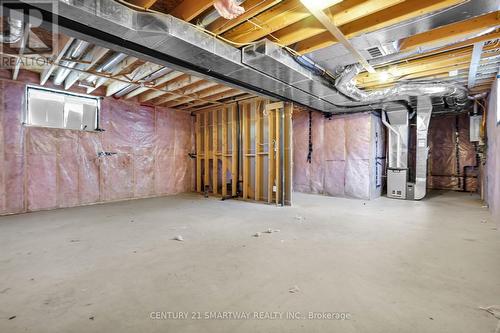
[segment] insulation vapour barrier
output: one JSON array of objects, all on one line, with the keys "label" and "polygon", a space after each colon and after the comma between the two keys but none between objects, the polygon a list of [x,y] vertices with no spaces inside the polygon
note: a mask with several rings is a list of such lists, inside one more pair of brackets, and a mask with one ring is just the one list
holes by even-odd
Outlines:
[{"label": "insulation vapour barrier", "polygon": [[475,192],[478,188],[478,180],[477,175],[472,175],[467,173],[467,169],[477,167],[476,150],[474,144],[470,142],[469,133],[469,127],[470,123],[468,114],[461,114],[459,115],[450,115],[435,117],[431,119],[429,131],[429,144],[430,148],[429,159],[429,174],[427,186],[432,189],[459,190],[463,190]]},{"label": "insulation vapour barrier", "polygon": [[[101,102],[100,125],[104,132],[89,132],[24,126],[22,122],[25,103],[25,84],[0,79],[0,153],[3,157],[0,161],[0,214],[7,214],[74,206],[110,201],[174,194],[192,190],[192,162],[188,155],[194,148],[192,117],[187,113],[164,108],[143,106],[135,101],[117,100],[105,98]],[[98,156],[100,152],[110,152],[110,156]],[[29,77],[22,73],[30,83]]]},{"label": "insulation vapour barrier", "polygon": [[384,158],[385,136],[383,128],[378,117],[370,113],[336,116],[327,119],[321,113],[312,111],[312,137],[313,149],[310,164],[307,160],[309,148],[309,110],[304,110],[294,111],[293,117],[294,161],[294,190],[300,192],[366,199],[372,199],[381,195],[382,187],[382,181],[377,182],[377,177],[381,177],[384,165],[376,166],[377,161]]}]

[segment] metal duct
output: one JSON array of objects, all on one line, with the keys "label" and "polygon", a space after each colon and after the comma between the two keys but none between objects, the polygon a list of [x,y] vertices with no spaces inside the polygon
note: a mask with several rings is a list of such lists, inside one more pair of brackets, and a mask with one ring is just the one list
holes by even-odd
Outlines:
[{"label": "metal duct", "polygon": [[[76,38],[88,40],[95,44],[150,61],[172,69],[220,83],[255,94],[288,100],[325,112],[348,112],[349,108],[340,108],[317,95],[308,86],[301,90],[267,74],[256,70],[242,63],[242,55],[240,50],[200,30],[196,27],[172,16],[138,12],[112,0],[68,0],[59,2],[58,13],[61,32]],[[338,93],[331,87],[326,86],[321,88],[334,95]],[[43,5],[24,0],[31,5],[43,10]],[[317,86],[311,81],[312,88]]]},{"label": "metal duct", "polygon": [[21,19],[16,19],[8,17],[9,29],[9,35],[1,34],[0,35],[0,43],[14,44],[20,41],[23,35],[23,20]]},{"label": "metal duct", "polygon": [[[127,55],[122,53],[115,53],[112,57],[102,64],[96,68],[96,72],[100,73],[103,72],[108,72],[114,67],[117,65],[127,57]],[[91,82],[95,81],[98,77],[94,75],[90,75],[86,80],[86,81]],[[101,78],[97,80],[99,81],[100,80],[107,80],[107,78]]]},{"label": "metal duct", "polygon": [[346,66],[344,71],[338,78],[336,82],[336,87],[340,92],[356,101],[369,103],[370,102],[381,102],[385,101],[398,100],[405,96],[452,96],[464,102],[467,98],[467,90],[463,87],[455,84],[447,83],[401,83],[389,88],[370,91],[365,91],[361,90],[356,86],[355,77],[360,71],[360,67],[356,65]]},{"label": "metal duct", "polygon": [[[66,78],[71,72],[71,68],[73,68],[76,66],[76,62],[68,61],[63,61],[62,64],[66,67],[61,67],[58,69],[54,79],[54,85],[61,85]],[[80,40],[73,43],[70,48],[67,52],[68,58],[71,59],[78,60],[90,44],[85,41]]]},{"label": "metal duct", "polygon": [[[266,39],[242,48],[242,62],[260,72],[287,83],[298,89],[309,92],[320,99],[330,96],[338,95],[335,89],[321,77],[313,73],[297,62],[288,52],[278,45]],[[333,100],[341,100],[345,102],[350,100],[340,95],[339,99],[333,97]]]},{"label": "metal duct", "polygon": [[[155,80],[171,71],[169,68],[163,67],[157,71],[143,78],[142,81],[147,82]],[[114,95],[117,97],[122,97],[129,93],[138,89],[138,87],[134,85],[128,85]]]},{"label": "metal duct", "polygon": [[330,104],[329,108],[321,110],[334,113],[345,111],[347,107],[353,107],[366,105],[370,103],[355,103],[344,95],[338,92],[334,86],[323,77],[314,73],[310,70],[300,64],[288,52],[278,45],[266,39],[265,39],[243,48],[242,58],[242,62],[260,72],[270,76],[288,84],[294,88],[306,92],[315,96],[316,100],[309,103],[325,103]]},{"label": "metal duct", "polygon": [[[220,18],[221,16],[218,12],[218,11],[214,9],[206,15],[203,18],[198,24],[203,27],[205,27],[212,23],[216,20]],[[245,1],[243,0],[233,0],[234,4],[239,5],[240,5]]]},{"label": "metal duct", "polygon": [[416,147],[416,167],[415,200],[419,200],[424,198],[426,194],[427,178],[427,164],[429,148],[427,143],[428,139],[428,132],[431,115],[433,109],[431,99],[425,96],[419,96],[417,100],[417,121],[416,140],[417,138]]},{"label": "metal duct", "polygon": [[[447,86],[411,85],[384,90],[385,98],[371,98],[354,102],[336,89],[333,84],[310,72],[296,62],[290,54],[271,42],[265,41],[246,48],[242,51],[204,32],[192,25],[169,15],[162,15],[135,11],[112,0],[67,0],[59,2],[58,14],[62,32],[74,37],[85,39],[122,53],[126,53],[182,72],[217,82],[258,95],[270,96],[284,100],[289,100],[324,112],[343,113],[361,109],[368,110],[380,107],[389,100],[405,100],[400,94],[407,95],[435,94],[446,95],[452,93],[459,93],[459,89],[451,84]],[[23,0],[43,10],[42,5]],[[272,66],[283,64],[278,71]],[[362,92],[357,89],[358,97],[363,97]]]},{"label": "metal duct", "polygon": [[[96,71],[99,73],[102,72],[110,72],[114,70],[118,65],[118,64],[126,58],[127,58],[127,55],[123,53],[118,53],[113,56],[107,61],[105,63],[98,67]],[[101,86],[108,81],[108,77],[100,77],[96,79],[91,77],[87,78],[88,83],[89,82],[93,82],[95,80],[94,86],[92,87],[87,88],[87,93],[91,93],[92,92]],[[93,78],[90,81],[89,78]]]},{"label": "metal duct", "polygon": [[[400,106],[395,108],[385,108],[382,112],[382,123],[389,129],[388,140],[388,165],[389,168],[393,168],[404,169],[408,168],[408,150],[409,128],[409,116],[407,108]],[[388,116],[389,121],[386,120]]]},{"label": "metal duct", "polygon": [[97,72],[108,72],[114,67],[127,57],[127,55],[122,53],[118,53],[120,54],[116,54],[111,58],[103,64],[97,68]]}]

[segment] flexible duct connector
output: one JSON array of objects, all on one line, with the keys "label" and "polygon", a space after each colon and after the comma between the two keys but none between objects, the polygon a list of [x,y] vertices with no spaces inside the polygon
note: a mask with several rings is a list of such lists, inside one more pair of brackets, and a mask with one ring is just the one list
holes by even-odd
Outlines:
[{"label": "flexible duct connector", "polygon": [[346,66],[344,71],[337,79],[335,85],[338,91],[350,98],[358,102],[368,103],[399,100],[406,96],[451,96],[460,101],[467,99],[467,90],[463,87],[455,84],[447,83],[413,83],[409,82],[401,83],[389,88],[371,91],[363,91],[356,86],[355,76],[360,72],[360,67],[357,65]]},{"label": "flexible duct connector", "polygon": [[10,18],[8,19],[9,25],[9,35],[0,34],[0,43],[14,44],[15,43],[19,42],[22,37],[23,33],[23,24],[22,20],[18,20]]}]

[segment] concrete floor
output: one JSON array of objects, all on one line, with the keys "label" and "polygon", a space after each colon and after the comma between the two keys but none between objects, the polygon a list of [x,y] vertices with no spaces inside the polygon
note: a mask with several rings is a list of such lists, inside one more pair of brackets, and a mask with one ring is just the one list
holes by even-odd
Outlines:
[{"label": "concrete floor", "polygon": [[[297,194],[293,208],[280,208],[237,201],[222,202],[193,194],[27,214],[0,218],[0,332],[321,332],[494,332],[499,320],[477,307],[500,304],[500,234],[477,198],[463,193],[439,193],[422,202],[399,201],[382,198],[370,202]],[[168,316],[181,311],[205,317],[206,312],[251,312],[249,320],[195,320],[151,319],[151,312],[164,312],[153,316]],[[331,320],[285,319],[286,312],[300,312],[299,319],[313,312],[347,312],[348,320]],[[283,315],[283,319],[258,319],[254,312],[267,312],[261,316]],[[251,235],[270,228],[281,231],[256,237]],[[172,240],[176,235],[183,235],[184,242]],[[296,285],[299,289],[295,294],[290,292]]]}]

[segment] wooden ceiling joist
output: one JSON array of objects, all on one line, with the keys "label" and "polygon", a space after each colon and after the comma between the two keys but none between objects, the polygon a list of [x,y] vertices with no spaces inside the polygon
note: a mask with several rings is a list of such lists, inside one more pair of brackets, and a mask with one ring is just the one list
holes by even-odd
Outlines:
[{"label": "wooden ceiling joist", "polygon": [[[467,2],[466,0],[349,0],[324,2],[327,9],[319,16],[315,7],[303,6],[302,0],[246,0],[241,4],[247,11],[239,17],[231,20],[220,18],[208,25],[208,30],[242,46],[263,38],[268,38],[280,44],[288,46],[303,54],[338,43],[336,36],[346,45],[346,39],[389,27]],[[405,57],[375,67],[378,73],[360,73],[356,79],[359,88],[369,90],[389,87],[403,80],[437,80],[467,85],[474,44],[484,43],[480,56],[476,56],[477,72],[474,76],[476,83],[473,91],[488,90],[495,78],[500,58],[500,11],[469,18],[408,37],[398,42],[402,51],[409,51],[425,45],[424,52],[411,52]],[[106,96],[115,96],[126,99],[135,98],[142,103],[188,111],[199,110],[253,97],[247,92],[141,60],[135,57],[122,55],[120,63],[106,72],[96,71],[117,52],[93,45],[80,59],[65,80],[66,90],[81,80],[81,85],[88,87],[91,80],[96,83],[87,92],[91,92],[101,86],[106,86]],[[125,0],[134,5],[147,9],[154,5],[154,10],[172,14],[181,19],[192,22],[210,11],[214,1],[200,0]],[[66,39],[61,45],[56,63],[41,73],[41,82],[47,82],[58,63],[65,60],[64,56],[74,39]],[[330,25],[323,22],[333,23],[337,31],[333,33]]]},{"label": "wooden ceiling joist", "polygon": [[[134,70],[134,72],[125,76],[133,82],[137,82],[141,80],[151,74],[163,68],[163,66],[155,64],[149,63],[145,63],[139,67]],[[128,84],[124,82],[118,81],[114,81],[108,85],[106,91],[106,96],[111,96],[125,88]]]},{"label": "wooden ceiling joist", "polygon": [[309,11],[301,4],[300,0],[284,0],[284,1],[251,19],[251,22],[245,22],[230,30],[221,35],[231,41],[238,43],[248,43],[262,38],[276,31],[310,16]]},{"label": "wooden ceiling joist", "polygon": [[[110,77],[111,78],[116,77],[114,78],[119,78],[128,73],[138,66],[139,66],[145,62],[135,57],[129,56],[120,62],[112,71]],[[94,86],[87,89],[87,93],[91,93],[106,83],[110,79],[108,78],[98,78]]]},{"label": "wooden ceiling joist", "polygon": [[[399,66],[391,66],[383,68],[379,68],[378,74],[370,75],[363,73],[358,76],[357,80],[360,88],[382,88],[393,84],[402,79],[408,80],[413,79],[433,79],[437,76],[442,77],[450,77],[450,72],[464,70],[469,70],[471,64],[472,52],[472,48],[469,47],[459,52],[450,52],[435,56],[429,57],[429,59],[421,59],[408,62]],[[480,66],[489,64],[488,57],[488,53],[482,53]],[[387,80],[381,81],[381,72],[391,73],[391,77]],[[500,51],[496,50],[495,56],[500,55]]]},{"label": "wooden ceiling joist", "polygon": [[245,13],[234,19],[230,20],[225,19],[221,17],[216,20],[207,26],[208,30],[218,35],[221,34],[230,29],[261,13],[275,5],[281,2],[283,0],[248,0],[243,2],[241,6],[245,9]]},{"label": "wooden ceiling joist", "polygon": [[[388,0],[384,1],[376,0],[346,0],[331,8],[328,14],[330,20],[338,26],[343,25],[361,18],[367,15],[378,12],[387,8],[403,2],[405,0]],[[278,40],[281,45],[290,45],[300,41],[327,31],[324,26],[313,17],[309,17],[286,27],[273,33],[273,37]]]},{"label": "wooden ceiling joist", "polygon": [[461,47],[473,45],[474,44],[480,42],[492,41],[500,38],[500,32],[494,32],[486,34],[480,36],[467,39],[460,42],[456,43],[433,50],[428,53],[434,53],[443,52],[449,50],[453,50]]},{"label": "wooden ceiling joist", "polygon": [[[183,75],[185,75],[181,72],[176,71],[172,71],[168,73],[157,79],[151,86],[151,87],[161,89],[171,81],[176,79]],[[125,96],[125,99],[133,98],[134,97],[143,94],[143,95],[147,93],[151,89],[148,87],[141,87],[131,92]]]},{"label": "wooden ceiling joist", "polygon": [[451,24],[422,33],[414,35],[403,40],[400,45],[400,51],[408,51],[424,45],[450,40],[455,40],[461,36],[482,31],[489,28],[500,26],[500,19],[499,15],[500,11],[491,13],[466,20]]},{"label": "wooden ceiling joist", "polygon": [[192,84],[203,79],[191,76],[187,74],[182,74],[176,78],[161,85],[155,88],[162,90],[154,90],[144,93],[139,96],[139,101],[142,103],[149,101],[164,95],[168,94],[168,92],[174,92],[177,90]]},{"label": "wooden ceiling joist", "polygon": [[[386,27],[439,10],[464,2],[464,0],[428,0],[408,1],[408,0],[379,12],[368,15],[349,23],[344,24],[339,27],[345,36],[350,37],[377,30]],[[328,32],[324,32],[309,38],[307,38],[297,43],[293,48],[298,52],[302,54],[308,53],[323,48],[333,45],[337,42]]]},{"label": "wooden ceiling joist", "polygon": [[141,8],[148,9],[152,7],[158,0],[125,0],[129,3],[133,5]]},{"label": "wooden ceiling joist", "polygon": [[[455,71],[461,72],[462,71],[469,71],[470,63],[461,63],[463,64],[458,64],[447,67],[435,69],[430,70],[421,72],[414,72],[402,78],[408,80],[437,80],[441,81],[450,80],[454,82],[460,82],[460,84],[467,85],[467,75],[461,74],[454,76],[450,76],[450,72]],[[366,84],[360,84],[359,87],[365,89],[379,89],[388,87],[393,85],[398,82],[395,80],[389,80],[382,83],[380,82],[374,82]],[[484,75],[479,77],[478,81],[485,77],[495,77],[496,73],[489,76]]]},{"label": "wooden ceiling joist", "polygon": [[[110,50],[99,46],[94,46],[91,51],[86,53],[82,58],[84,61],[88,61],[89,63],[88,65],[84,66],[83,70],[91,71],[96,65],[101,63],[111,52]],[[88,74],[76,71],[72,71],[66,78],[64,84],[64,88],[67,90],[71,88],[75,83],[87,77]]]},{"label": "wooden ceiling joist", "polygon": [[[226,86],[216,85],[216,86],[208,88],[193,94],[190,96],[186,96],[181,98],[179,97],[169,103],[169,107],[173,108],[174,107],[195,101],[206,103],[200,100],[206,100],[206,98],[232,89]],[[163,105],[161,102],[156,105]]]},{"label": "wooden ceiling joist", "polygon": [[236,89],[230,89],[228,90],[223,92],[208,96],[204,99],[205,101],[198,101],[191,103],[187,104],[186,106],[182,106],[178,107],[178,109],[185,110],[190,109],[207,104],[209,103],[205,102],[208,101],[216,102],[222,99],[240,95],[245,93],[243,91]]},{"label": "wooden ceiling joist", "polygon": [[[60,35],[59,38],[59,43],[58,41],[59,48],[60,49],[56,50],[57,55],[55,59],[54,60],[55,63],[58,63],[64,56],[67,51],[68,50],[75,39],[73,38],[68,37],[64,35]],[[45,70],[41,73],[40,78],[40,83],[43,87],[48,80],[56,68],[56,64],[52,64],[48,66],[47,66]]]},{"label": "wooden ceiling joist", "polygon": [[[172,92],[184,95],[190,95],[211,87],[217,85],[217,83],[204,80],[200,80],[196,82],[187,86],[174,91]],[[171,94],[166,96],[157,98],[152,102],[155,104],[160,105],[176,100],[180,96]],[[199,97],[202,98],[204,97]]]},{"label": "wooden ceiling joist", "polygon": [[181,19],[189,22],[198,16],[213,5],[214,1],[212,0],[184,0],[176,7],[172,10],[169,14]]}]

